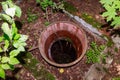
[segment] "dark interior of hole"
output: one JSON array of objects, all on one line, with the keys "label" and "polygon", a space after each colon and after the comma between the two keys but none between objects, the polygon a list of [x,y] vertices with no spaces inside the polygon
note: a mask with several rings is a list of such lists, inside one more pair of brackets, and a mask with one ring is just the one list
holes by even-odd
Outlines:
[{"label": "dark interior of hole", "polygon": [[[76,50],[77,59],[67,63],[70,63],[76,61],[78,58],[79,60],[79,58],[81,55],[83,51],[83,46],[80,39],[76,36],[76,35],[64,30],[59,30],[61,31],[58,31],[48,36],[50,37],[47,37],[47,40],[45,42],[44,49],[46,58],[52,62],[56,63],[58,63],[54,61],[51,56],[50,51],[52,44],[56,42],[55,41],[62,39],[68,40],[68,41],[72,43],[72,44]],[[67,64],[66,62],[65,64]]]},{"label": "dark interior of hole", "polygon": [[52,59],[53,59],[53,61],[59,64],[69,63],[75,61],[77,58],[77,53],[72,42],[71,42],[66,39],[60,39],[52,43],[50,50],[50,54]]}]

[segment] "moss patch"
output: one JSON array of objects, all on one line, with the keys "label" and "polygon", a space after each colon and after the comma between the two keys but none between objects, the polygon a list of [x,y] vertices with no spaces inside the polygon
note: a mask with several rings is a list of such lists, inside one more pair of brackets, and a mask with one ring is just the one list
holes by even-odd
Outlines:
[{"label": "moss patch", "polygon": [[55,80],[55,79],[54,75],[47,71],[41,63],[34,57],[33,56],[31,53],[25,53],[25,56],[24,54],[25,57],[23,57],[24,64],[22,64],[24,68],[28,70],[34,77],[36,80]]},{"label": "moss patch", "polygon": [[81,18],[85,20],[86,22],[90,24],[94,27],[100,29],[102,25],[102,24],[98,22],[91,16],[86,13],[83,13],[81,16]]},{"label": "moss patch", "polygon": [[63,2],[65,10],[69,12],[70,13],[75,15],[77,11],[78,11],[76,7],[70,3],[66,2]]}]

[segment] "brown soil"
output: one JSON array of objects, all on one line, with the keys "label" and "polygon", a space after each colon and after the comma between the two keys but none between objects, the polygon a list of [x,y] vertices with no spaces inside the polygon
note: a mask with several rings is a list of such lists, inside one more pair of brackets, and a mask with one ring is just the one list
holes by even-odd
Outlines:
[{"label": "brown soil", "polygon": [[[29,36],[29,38],[27,42],[27,48],[30,49],[38,46],[38,40],[42,31],[47,27],[43,24],[48,20],[44,18],[44,13],[41,9],[39,5],[38,7],[37,4],[36,5],[35,0],[22,0],[22,1],[19,5],[22,9],[22,15],[20,19],[16,19],[21,23],[20,33],[25,34]],[[39,49],[35,49],[30,52],[43,64],[44,64],[45,68],[50,72],[55,75],[56,79],[59,80],[82,80],[83,77],[88,70],[91,64],[86,64],[86,56],[83,57],[81,61],[77,64],[71,67],[66,68],[62,68],[65,71],[62,73],[60,72],[61,68],[54,67],[49,64],[41,57]],[[78,10],[78,14],[86,13],[92,16],[98,21],[103,24],[105,23],[103,18],[101,17],[100,13],[104,10],[99,2],[99,0],[66,0],[67,1],[73,4]],[[59,12],[51,13],[49,10],[49,22],[51,23],[57,21],[72,21],[73,23],[73,20],[69,17],[63,13]],[[108,72],[109,72],[108,76],[107,74],[104,80],[109,80],[110,77],[114,77],[118,76],[116,70],[117,69],[113,66],[116,61],[118,61],[120,54],[118,54],[114,56],[115,59]],[[38,16],[38,19],[29,23],[27,21],[27,17],[28,9],[30,9],[30,11]],[[88,41],[88,45],[94,40],[98,41],[98,42],[102,43],[104,42],[100,41],[90,34],[89,35],[86,31]],[[34,80],[34,77],[28,78],[30,76],[27,76],[29,72],[30,71],[26,71],[26,73],[23,73],[21,77],[25,79],[22,80]],[[119,63],[120,65],[120,60]]]}]

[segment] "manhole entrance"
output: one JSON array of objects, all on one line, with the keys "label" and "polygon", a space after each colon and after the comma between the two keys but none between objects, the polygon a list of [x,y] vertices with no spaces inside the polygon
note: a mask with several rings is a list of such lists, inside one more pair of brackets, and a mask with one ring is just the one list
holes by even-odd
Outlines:
[{"label": "manhole entrance", "polygon": [[50,25],[42,32],[39,40],[39,48],[41,56],[50,64],[57,67],[69,67],[76,64],[77,63],[81,60],[85,53],[87,48],[87,39],[85,34],[83,30],[78,26],[73,23],[69,22],[63,22],[59,21],[61,22],[56,22]]},{"label": "manhole entrance", "polygon": [[77,54],[75,49],[73,43],[69,41],[66,39],[60,39],[58,40],[53,42],[50,49],[50,55],[53,60],[54,61],[59,64],[63,64],[72,62],[76,60],[77,58]]}]

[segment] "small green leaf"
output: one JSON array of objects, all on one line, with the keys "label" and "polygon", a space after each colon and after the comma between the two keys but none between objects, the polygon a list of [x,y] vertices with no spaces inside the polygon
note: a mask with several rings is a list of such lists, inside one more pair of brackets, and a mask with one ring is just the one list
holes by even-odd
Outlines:
[{"label": "small green leaf", "polygon": [[120,10],[120,1],[118,0],[114,0],[113,6],[114,4],[115,8]]},{"label": "small green leaf", "polygon": [[1,64],[1,67],[6,70],[6,69],[10,69],[12,68],[8,65],[10,64]]},{"label": "small green leaf", "polygon": [[43,24],[45,24],[45,26],[47,26],[51,23],[47,21]]},{"label": "small green leaf", "polygon": [[52,7],[53,3],[54,2],[50,0],[48,4],[50,4],[48,5]]},{"label": "small green leaf", "polygon": [[2,7],[4,11],[9,8],[8,7],[8,6],[6,2],[2,2]]},{"label": "small green leaf", "polygon": [[0,42],[2,42],[4,38],[2,37],[4,36],[0,37]]},{"label": "small green leaf", "polygon": [[26,46],[27,44],[25,42],[18,40],[19,41],[14,41],[13,46],[16,48],[18,48],[22,46]]},{"label": "small green leaf", "polygon": [[120,77],[114,77],[116,78],[112,78],[112,80],[120,80]]},{"label": "small green leaf", "polygon": [[0,46],[0,52],[3,52],[3,50]]},{"label": "small green leaf", "polygon": [[11,24],[13,23],[13,21],[11,17],[5,14],[1,14],[0,17],[2,19],[6,21]]},{"label": "small green leaf", "polygon": [[98,47],[99,51],[103,51],[105,49],[105,45],[101,45]]},{"label": "small green leaf", "polygon": [[16,26],[15,22],[13,22],[12,27],[12,35],[13,37],[16,33],[17,35],[18,30]]},{"label": "small green leaf", "polygon": [[20,51],[18,50],[12,50],[10,53],[10,57],[14,57],[18,55]]},{"label": "small green leaf", "polygon": [[8,23],[4,22],[2,25],[2,27],[1,27],[3,31],[9,38],[10,39],[12,39],[11,29],[9,27]]},{"label": "small green leaf", "polygon": [[2,58],[1,62],[4,63],[9,62],[9,58],[7,57],[2,57]]},{"label": "small green leaf", "polygon": [[11,70],[14,70],[15,69],[14,65],[9,64]]},{"label": "small green leaf", "polygon": [[16,8],[9,8],[5,10],[5,13],[10,16],[13,17],[14,17]]},{"label": "small green leaf", "polygon": [[2,58],[1,57],[0,55],[0,62]]},{"label": "small green leaf", "polygon": [[4,40],[10,40],[9,36],[7,34],[3,34],[4,38]]},{"label": "small green leaf", "polygon": [[16,26],[15,22],[13,23],[12,24],[12,28],[15,28]]},{"label": "small green leaf", "polygon": [[21,38],[18,40],[25,42],[28,38],[28,36],[26,35],[21,35]]},{"label": "small green leaf", "polygon": [[111,4],[115,1],[113,0],[100,0],[101,3],[105,5],[113,5]]},{"label": "small green leaf", "polygon": [[9,63],[9,64],[14,65],[19,63],[20,62],[16,59],[18,58],[11,57]]},{"label": "small green leaf", "polygon": [[25,51],[25,48],[23,46],[19,46],[18,49],[20,51]]},{"label": "small green leaf", "polygon": [[9,45],[9,41],[7,40],[5,40],[4,52],[5,51],[8,49]]},{"label": "small green leaf", "polygon": [[8,0],[6,1],[10,8],[14,7],[14,2],[13,4],[12,0]]},{"label": "small green leaf", "polygon": [[20,18],[22,13],[21,8],[20,7],[15,5],[14,7],[16,8],[15,15]]},{"label": "small green leaf", "polygon": [[5,79],[5,72],[3,68],[1,66],[0,69],[0,77],[4,79]]},{"label": "small green leaf", "polygon": [[20,38],[20,34],[16,34],[14,38],[14,40],[18,40]]},{"label": "small green leaf", "polygon": [[116,29],[120,27],[120,15],[119,17],[115,17],[113,20],[111,25],[115,27],[113,28],[117,28]]}]

